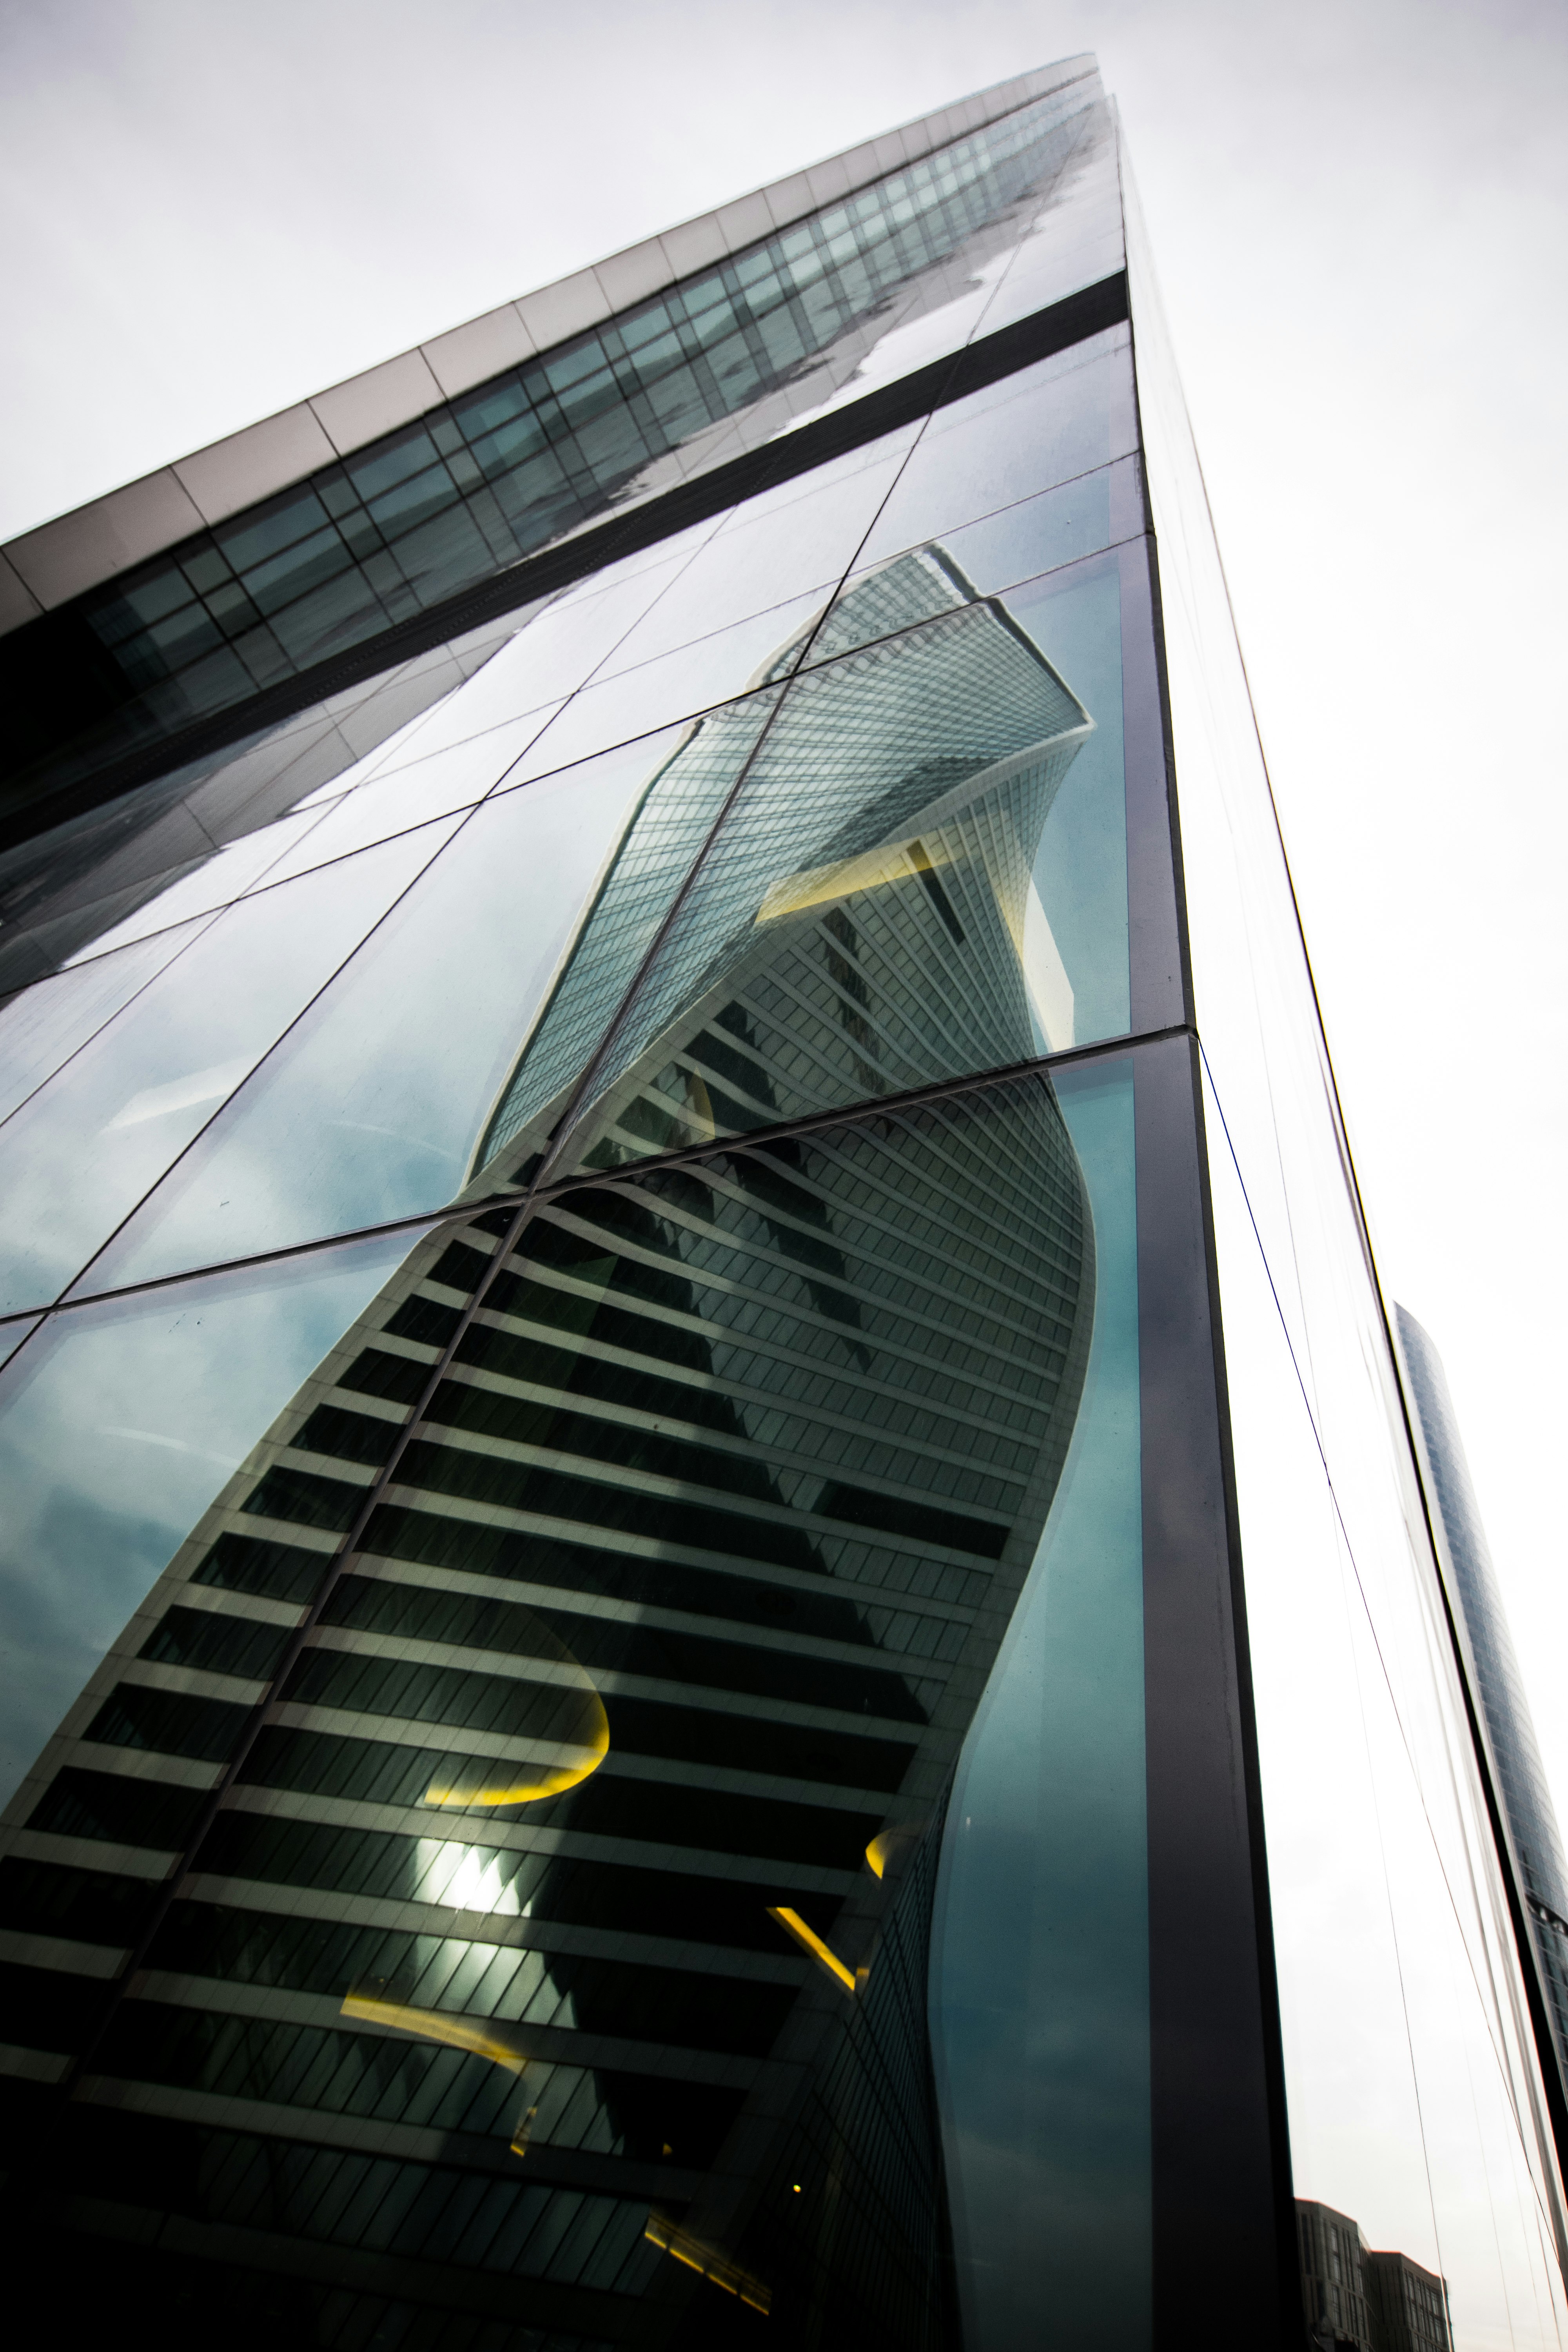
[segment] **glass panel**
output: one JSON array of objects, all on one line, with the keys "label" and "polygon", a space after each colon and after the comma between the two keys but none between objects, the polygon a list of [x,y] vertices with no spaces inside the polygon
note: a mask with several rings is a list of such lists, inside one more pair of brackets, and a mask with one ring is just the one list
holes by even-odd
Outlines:
[{"label": "glass panel", "polygon": [[[1458,1687],[1414,1495],[1401,1501],[1377,1458],[1382,1401],[1363,1388],[1363,1443],[1352,1451],[1343,1433],[1354,1391],[1318,1308],[1310,1385],[1329,1408],[1314,1427],[1235,1166],[1215,1155],[1215,1196],[1265,1806],[1297,2197],[1348,2219],[1370,2246],[1398,2252],[1446,2284],[1457,2343],[1555,2343],[1563,2293],[1552,2242],[1554,2168],[1538,2094],[1531,2116],[1530,2035]],[[1319,1447],[1334,1439],[1332,1485]]]},{"label": "glass panel", "polygon": [[983,319],[982,332],[992,333],[1049,305],[1080,287],[1096,284],[1124,267],[1120,160],[1112,109],[1101,100],[1074,118],[1075,137],[1050,184],[1047,203],[1031,217]]},{"label": "glass panel", "polygon": [[1331,2221],[1371,2311],[1388,2276],[1422,2277],[1450,2308],[1457,2344],[1556,2345],[1562,2333],[1568,2225],[1521,1962],[1371,1251],[1358,1201],[1202,483],[1142,237],[1130,206],[1130,257],[1150,490],[1158,539],[1195,1000],[1209,1083],[1211,1165],[1289,2116],[1308,2314],[1333,2322],[1318,2262]]},{"label": "glass panel", "polygon": [[499,727],[415,761],[372,776],[332,803],[308,835],[285,855],[266,877],[268,887],[442,815],[471,808],[506,778],[518,755],[549,722],[551,709],[529,714],[516,728]]},{"label": "glass panel", "polygon": [[173,927],[198,915],[213,913],[253,889],[279,878],[285,860],[303,837],[321,826],[321,813],[312,810],[286,817],[248,835],[184,872],[161,889],[152,877],[148,886],[156,895],[139,894],[141,901],[132,914],[98,932],[88,944],[67,960],[67,965],[93,962],[128,943],[171,934]]},{"label": "glass panel", "polygon": [[234,908],[209,926],[0,1129],[0,1183],[8,1203],[0,1270],[0,1304],[19,1308],[57,1297],[205,1125],[440,845],[446,828],[428,828]]},{"label": "glass panel", "polygon": [[105,959],[81,972],[62,972],[37,982],[0,1006],[0,1120],[7,1119],[39,1085],[74,1055],[196,935],[192,924]]},{"label": "glass panel", "polygon": [[1501,1585],[1490,1554],[1443,1363],[1430,1337],[1404,1307],[1394,1307],[1404,1381],[1415,1404],[1425,1485],[1439,1507],[1433,1528],[1444,1549],[1446,1581],[1458,1600],[1470,1678],[1481,1702],[1493,1767],[1513,1845],[1565,2084],[1568,2073],[1568,1862],[1507,1617]]},{"label": "glass panel", "polygon": [[1026,580],[1076,561],[1142,529],[1142,512],[1133,509],[1130,490],[1136,496],[1136,458],[1128,457],[942,535],[942,542],[953,561],[982,593],[1001,593]]},{"label": "glass panel", "polygon": [[[1037,1076],[791,1141],[561,1193],[509,1244],[510,1213],[425,1239],[298,1391],[149,1591],[28,1785],[8,1918],[54,1937],[30,1952],[29,2063],[44,2080],[89,2052],[70,2115],[90,2117],[87,2144],[62,2143],[66,2183],[113,2147],[111,2198],[147,2236],[184,2194],[169,2168],[201,2132],[200,2217],[267,2229],[254,2261],[301,2268],[299,2242],[409,2245],[408,2200],[493,2199],[510,2234],[502,2267],[540,2274],[521,2219],[566,2244],[587,2192],[618,2213],[612,2283],[687,2333],[742,2297],[796,2344],[826,2295],[858,2343],[925,2341],[944,2249],[939,2157],[926,2084],[926,1955],[937,1832],[956,1754],[1047,1519],[1074,1429],[1094,1320],[1096,1247],[1081,1166],[1047,1078]],[[147,1874],[229,1759],[236,1772],[200,1849],[150,1904]],[[321,1612],[251,1738],[251,1704],[312,1594]],[[153,1939],[107,2013],[95,2000],[132,1935]],[[289,2192],[250,2203],[247,2165]],[[780,2113],[776,2059],[805,2095]],[[363,1536],[332,1566],[339,1534],[362,1518]],[[593,2312],[558,2304],[580,2341]]]},{"label": "glass panel", "polygon": [[[265,1267],[247,1269],[87,1309],[58,1312],[9,1362],[0,1381],[0,1470],[7,1497],[0,1588],[4,1680],[0,1686],[1,1801],[9,1802],[56,1725],[76,1706],[65,1745],[73,1755],[94,1707],[79,1696],[176,1549],[306,1375],[410,1249],[407,1233]],[[41,1791],[36,1784],[13,1811],[25,1818]]]},{"label": "glass panel", "polygon": [[[573,938],[629,803],[645,786],[650,752],[641,744],[505,795],[477,814],[341,971],[84,1276],[81,1289],[95,1292],[438,1207],[461,1192],[477,1139],[533,1014]],[[657,919],[658,898],[648,898],[644,919]]]},{"label": "glass panel", "polygon": [[[901,550],[946,534],[1058,484],[1079,480],[1138,447],[1129,333],[1125,326],[1107,331],[933,414],[856,561],[868,567]],[[1014,578],[1047,569],[1051,558],[1024,563]]]},{"label": "glass panel", "polygon": [[[315,819],[308,810],[344,791],[343,773],[470,676],[529,616],[526,607],[502,624],[469,633],[334,697],[262,735],[139,788],[123,798],[50,832],[0,858],[0,983],[22,984],[78,956],[88,957],[203,909],[224,904],[259,879],[277,855],[265,831],[297,803],[307,812],[273,836],[282,845]],[[189,877],[190,898],[177,895]]]},{"label": "glass panel", "polygon": [[659,730],[672,720],[692,717],[731,698],[737,698],[777,675],[796,657],[802,631],[817,615],[826,598],[813,593],[757,614],[623,672],[595,678],[567,703],[509,771],[508,783],[522,782]]},{"label": "glass panel", "polygon": [[605,660],[599,675],[607,676],[653,658],[797,593],[826,603],[855,558],[922,428],[913,425],[805,477],[748,499],[736,509],[678,580]]},{"label": "glass panel", "polygon": [[[1066,961],[1035,877],[1055,804],[1096,724],[1013,611],[974,594],[935,547],[899,559],[847,593],[811,645],[814,657],[872,638],[866,651],[802,671],[760,743],[726,750],[721,712],[664,768],[628,830],[620,856],[636,860],[640,837],[695,760],[725,757],[740,791],[647,974],[594,1069],[590,1097],[569,1147],[558,1143],[551,1165],[603,1165],[979,1068],[1004,1066],[1082,1040],[1075,996],[1081,978],[1089,1017],[1126,1026],[1125,824],[1117,751],[1091,767],[1086,793],[1069,802],[1061,838],[1070,856],[1051,891],[1084,958],[1077,971]],[[539,1151],[565,1108],[553,1061],[556,1029],[574,1026],[575,971],[568,971],[529,1040],[479,1155],[499,1171]],[[1117,580],[1057,584],[1037,601],[1075,656],[1110,631],[1094,670],[1111,747],[1120,740]],[[612,917],[615,877],[584,935]]]},{"label": "glass panel", "polygon": [[535,732],[548,712],[601,669],[650,609],[659,610],[720,525],[709,520],[568,588],[534,611],[463,688],[403,730],[367,764],[366,774],[373,780],[537,713]]},{"label": "glass panel", "polygon": [[1147,2341],[1151,2324],[1149,1987],[1138,1282],[1132,1078],[1119,1062],[1057,1073],[1057,1089],[1092,1210],[1095,1300],[1091,1351],[1073,1443],[1034,1563],[959,1769],[951,1805],[933,1935],[932,2016],[965,2343],[970,2352],[1018,2352],[1039,2342],[1040,2313],[1074,2347],[1131,2347]]}]

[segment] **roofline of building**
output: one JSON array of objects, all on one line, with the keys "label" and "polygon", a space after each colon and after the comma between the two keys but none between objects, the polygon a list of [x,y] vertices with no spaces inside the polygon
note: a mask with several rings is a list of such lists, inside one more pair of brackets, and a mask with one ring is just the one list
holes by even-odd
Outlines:
[{"label": "roofline of building", "polygon": [[288,488],[527,359],[551,350],[870,184],[1097,69],[1088,53],[1019,75],[670,228],[453,329],[0,544],[0,634],[4,634]]}]

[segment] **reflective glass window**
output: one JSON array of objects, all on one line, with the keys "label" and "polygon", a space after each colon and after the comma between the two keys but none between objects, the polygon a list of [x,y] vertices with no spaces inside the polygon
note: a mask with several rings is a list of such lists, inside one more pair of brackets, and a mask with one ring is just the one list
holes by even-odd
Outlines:
[{"label": "reflective glass window", "polygon": [[161,1175],[169,1168],[437,851],[445,831],[431,827],[237,906],[207,927],[0,1129],[0,1167],[7,1205],[0,1297],[16,1308],[44,1303],[64,1290]]},{"label": "reflective glass window", "polygon": [[[1090,576],[1064,573],[1020,604],[984,600],[935,545],[897,559],[848,592],[809,638],[780,649],[778,668],[810,655],[761,739],[726,747],[724,713],[707,719],[651,784],[618,855],[635,873],[640,836],[696,761],[726,761],[732,801],[647,971],[586,1080],[592,1110],[571,1145],[574,1159],[601,1166],[973,1069],[1002,1066],[1127,1026],[1127,899],[1121,696],[1121,584],[1114,562]],[[529,1040],[480,1152],[499,1166],[536,1152],[563,1114],[552,1037],[575,1026],[576,971],[568,970]],[[617,865],[584,934],[614,921],[621,885]],[[1037,615],[1070,662],[1057,668],[1028,631]],[[1070,671],[1091,677],[1100,718],[1072,690]],[[1083,791],[1068,796],[1075,762],[1093,745]],[[1064,796],[1063,822],[1054,840],[1049,824]]]},{"label": "reflective glass window", "polygon": [[[4,1752],[7,1803],[57,1726],[75,1708],[66,1745],[74,1756],[96,1706],[81,1696],[112,1643],[126,1638],[137,1651],[145,1633],[122,1634],[169,1559],[296,1389],[410,1245],[405,1234],[57,1315],[10,1356],[0,1382],[0,1450],[5,1490]],[[163,1688],[178,1692],[180,1675],[163,1675]],[[196,1774],[182,1785],[202,1787],[211,1776]]]},{"label": "reflective glass window", "polygon": [[[474,814],[85,1274],[80,1288],[92,1293],[439,1207],[462,1193],[476,1145],[526,1029],[567,951],[630,804],[644,787],[651,751],[641,744],[508,794]],[[660,902],[650,895],[644,920],[657,920]]]},{"label": "reflective glass window", "polygon": [[956,1777],[936,1922],[931,2000],[965,2342],[978,2352],[1007,2352],[1030,2341],[1044,2305],[1071,2341],[1123,2346],[1148,2341],[1151,2320],[1149,1986],[1137,1241],[1133,1087],[1128,1066],[1115,1062],[1061,1074],[1057,1087],[1092,1205],[1095,1247],[1094,1331],[1073,1444],[1030,1574]]}]

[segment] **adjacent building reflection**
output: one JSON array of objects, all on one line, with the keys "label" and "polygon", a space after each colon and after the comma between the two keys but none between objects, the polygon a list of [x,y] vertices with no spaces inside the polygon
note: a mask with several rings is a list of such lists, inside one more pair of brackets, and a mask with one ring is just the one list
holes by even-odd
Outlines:
[{"label": "adjacent building reflection", "polygon": [[[1075,1425],[1094,1314],[1094,1233],[1079,1159],[1043,1074],[752,1142],[719,1139],[816,1106],[1031,1056],[1042,1017],[1026,951],[1038,833],[1089,717],[1005,611],[927,550],[876,572],[834,623],[856,655],[780,706],[768,771],[723,723],[697,731],[653,780],[493,1122],[479,1188],[546,1151],[577,1176],[528,1216],[494,1207],[424,1242],[318,1370],[194,1531],[32,1778],[28,1868],[37,1906],[75,1904],[79,1933],[125,1945],[121,1853],[180,1854],[175,1900],[141,1882],[152,1937],[131,1990],[56,1976],[50,2063],[86,2063],[58,2145],[63,2188],[109,2159],[117,2213],[182,2212],[197,2257],[300,2265],[349,2291],[366,2217],[400,2210],[399,2257],[429,2265],[428,2297],[476,2261],[536,2282],[549,2324],[584,2340],[671,2341],[766,2315],[794,2342],[825,2302],[867,2347],[951,2343],[945,2212],[927,2043],[926,1944],[950,1773],[1044,1528]],[[624,921],[686,802],[746,787],[601,1074],[552,1141],[574,1077],[627,981]],[[453,2200],[471,2192],[491,2216],[492,2254],[454,2252]],[[635,1163],[669,1144],[710,1148],[678,1166]]]},{"label": "adjacent building reflection", "polygon": [[[901,555],[865,577],[767,664],[754,696],[700,719],[649,782],[506,1086],[476,1156],[480,1183],[521,1170],[609,1165],[1016,1061],[1073,1043],[1072,993],[1033,883],[1047,815],[1093,719],[997,598],[982,598],[940,546]],[[723,809],[723,835],[697,868],[630,1002],[605,1037],[654,922]]]},{"label": "adjacent building reflection", "polygon": [[1296,2210],[1303,2302],[1310,2342],[1315,2352],[1454,2352],[1446,2282],[1399,2252],[1371,2250],[1357,2221],[1321,2203],[1298,2200]]}]

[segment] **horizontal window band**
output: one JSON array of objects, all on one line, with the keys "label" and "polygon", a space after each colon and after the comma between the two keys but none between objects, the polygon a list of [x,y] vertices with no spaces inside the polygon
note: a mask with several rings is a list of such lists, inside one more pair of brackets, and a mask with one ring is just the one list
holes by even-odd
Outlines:
[{"label": "horizontal window band", "polygon": [[13,1854],[0,1861],[0,1927],[129,1949],[149,1920],[163,1886],[160,1881]]},{"label": "horizontal window band", "polygon": [[[256,2131],[176,2121],[152,2136],[131,2105],[83,2101],[68,2109],[59,2147],[62,2172],[100,2193],[78,2194],[47,2220],[66,2221],[85,2242],[153,2250],[165,2269],[171,2308],[204,2260],[233,2278],[236,2296],[253,2287],[255,2273],[292,2275],[382,2299],[400,2293],[425,2304],[515,2325],[521,2282],[526,2288],[530,2320],[574,2338],[621,2342],[635,2307],[629,2296],[595,2286],[562,2283],[515,2262],[504,2271],[489,2269],[471,2254],[455,2261],[447,2243],[427,2252],[428,2232],[402,2238],[395,2252],[374,2242],[348,2242],[331,2228],[289,2237],[276,2230],[264,2199],[254,2217],[249,2204],[214,2221],[190,2219],[188,2185],[194,2165],[258,2165],[266,2182],[273,2149],[324,2168],[312,2196],[321,2197],[331,2168],[354,2163],[388,2195],[466,2194],[474,2176],[453,2166],[346,2156],[324,2133],[303,2130],[285,2140]],[[610,2221],[625,2217],[626,2236],[647,2211],[646,2194],[640,2200],[583,2198]],[[531,2193],[521,2167],[510,2192],[519,2205]]]},{"label": "horizontal window band", "polygon": [[[816,1573],[740,1561],[721,1570],[679,1558],[673,1549],[631,1537],[601,1544],[593,1530],[556,1523],[477,1519],[463,1511],[383,1505],[358,1546],[358,1572],[441,1592],[499,1601],[496,1580],[532,1588],[518,1601],[532,1610],[589,1610],[604,1622],[644,1622],[672,1633],[709,1633],[850,1664],[864,1664],[867,1649],[879,1649],[898,1673],[938,1671],[956,1660],[973,1619],[973,1609],[931,1596],[871,1586],[846,1591]],[[904,1638],[894,1640],[872,1620],[897,1615]]]},{"label": "horizontal window band", "polygon": [[766,2056],[797,1988],[741,1976],[718,1978],[623,1961],[553,1953],[459,1935],[442,1937],[272,1912],[252,1912],[181,1900],[172,1906],[146,1957],[149,1969],[338,1998],[366,1979],[405,1983],[417,2006],[458,2013],[474,2007],[497,2017],[559,2026],[559,2011],[570,2001],[577,2013],[573,2030],[743,2056]]},{"label": "horizontal window band", "polygon": [[[83,2104],[114,2104],[180,2126],[244,2128],[261,2134],[284,2160],[321,2148],[416,2163],[439,2162],[474,2178],[515,2187],[519,2159],[506,2135],[518,2098],[511,2095],[502,2104],[503,2126],[487,2137],[473,2120],[453,2128],[266,2093],[264,2074],[256,2087],[215,2091],[154,2077],[155,2057],[141,2073],[100,2071],[85,2077],[78,2097]],[[703,2176],[657,2156],[637,2158],[533,2137],[528,2146],[529,2173],[534,2188],[563,2188],[618,2196],[693,2196]],[[354,2037],[316,2025],[285,2025],[258,2036],[249,2017],[215,2011],[214,2043],[237,2032],[258,2043],[263,2067],[291,2034],[308,2056],[351,2047]],[[635,2097],[637,2086],[661,2086],[679,2096],[688,2086],[682,2080],[594,2068],[604,2074],[612,2097]],[[590,2071],[578,2061],[546,2061],[555,2079],[574,2085],[586,2081]],[[191,2014],[175,2003],[127,2002],[126,2010],[163,2008],[177,2017]],[[727,2100],[737,2104],[743,2094],[731,2090]]]},{"label": "horizontal window band", "polygon": [[[519,1850],[498,1843],[487,1825],[465,1822],[439,1839],[226,1808],[217,1814],[192,1865],[201,1875],[460,1911],[490,1903],[504,1919],[522,1912],[542,1924],[698,1943],[776,1957],[780,1947],[765,1914],[770,1904],[789,1904],[821,1934],[830,1934],[842,1906],[842,1895],[810,1889],[793,1874],[748,1880],[734,1874],[703,1874],[560,1851]],[[50,1922],[118,1923],[121,1908],[145,1899],[132,1881],[33,1863],[32,1873],[58,1872],[10,1885],[0,1871],[0,1903],[8,1902],[7,1923],[47,1928]]]},{"label": "horizontal window band", "polygon": [[[201,2124],[238,2124],[264,2131],[285,2147],[319,2142],[374,2156],[433,2160],[516,2187],[519,2157],[510,2143],[519,2100],[512,2075],[486,2076],[484,2061],[411,2042],[406,2059],[423,2075],[413,2116],[395,2113],[399,2095],[385,2088],[385,2040],[301,2021],[258,2025],[246,2014],[214,2010],[208,2024],[180,2004],[131,2000],[116,2023],[113,2053],[90,2078],[101,2097],[120,2083],[126,2105]],[[598,2075],[605,2105],[619,2109],[631,2153],[555,2140],[535,2129],[528,2142],[528,2179],[532,2186],[598,2189],[609,2194],[693,2194],[745,2095],[741,2089],[552,2059],[530,2069],[530,2079],[555,2112],[575,2108],[577,2125],[592,2124],[602,2103],[591,2079]],[[685,2164],[659,2152],[674,2144]]]},{"label": "horizontal window band", "polygon": [[[467,1472],[447,1462],[437,1484],[473,1479],[479,1498],[488,1498],[487,1478],[494,1478],[494,1498],[515,1507],[534,1478],[554,1475],[648,1495],[684,1499],[684,1493],[789,1521],[808,1517],[988,1559],[1000,1558],[1014,1516],[994,1519],[954,1512],[944,1495],[888,1488],[816,1473],[823,1490],[812,1506],[792,1507],[776,1484],[780,1473],[806,1475],[766,1448],[725,1451],[609,1415],[585,1414],[559,1402],[538,1406],[477,1385],[447,1381],[435,1393],[417,1425],[420,1442],[445,1457],[461,1454]],[[361,1466],[385,1463],[405,1425],[321,1403],[291,1440],[290,1451]],[[990,1482],[1020,1497],[1026,1482],[1016,1474],[990,1473]],[[419,1478],[399,1470],[399,1484],[418,1485]]]},{"label": "horizontal window band", "polygon": [[[350,649],[159,740],[108,761],[96,773],[51,793],[46,778],[0,821],[0,850],[11,846],[250,735],[264,731],[337,694],[720,512],[981,390],[1129,320],[1126,273],[1119,272],[1001,330],[663,494],[626,515],[607,519]],[[49,625],[52,614],[17,634]]]},{"label": "horizontal window band", "polygon": [[473,1653],[504,1653],[534,1664],[550,1657],[549,1635],[567,1646],[576,1663],[588,1670],[709,1686],[742,1706],[751,1721],[750,1697],[772,1697],[916,1726],[923,1718],[902,1676],[869,1662],[825,1658],[820,1653],[797,1651],[781,1643],[752,1645],[695,1628],[650,1626],[644,1620],[605,1620],[596,1613],[594,1595],[584,1595],[572,1610],[521,1606],[411,1583],[349,1573],[335,1587],[321,1623]]},{"label": "horizontal window band", "polygon": [[184,1850],[209,1801],[211,1789],[68,1765],[58,1772],[29,1817],[28,1827],[79,1839],[99,1841],[176,1854]]},{"label": "horizontal window band", "polygon": [[[542,1611],[590,1612],[605,1622],[644,1622],[647,1604],[733,1627],[762,1625],[777,1633],[807,1636],[865,1650],[898,1651],[871,1627],[866,1612],[913,1617],[936,1628],[929,1665],[924,1651],[899,1651],[923,1673],[951,1664],[962,1646],[989,1579],[976,1571],[970,1605],[888,1584],[870,1584],[748,1561],[718,1566],[683,1557],[649,1538],[647,1549],[637,1549],[637,1538],[592,1541],[597,1532],[574,1523],[480,1520],[461,1512],[386,1502],[377,1507],[356,1550],[362,1572],[418,1586],[426,1580],[408,1572],[416,1567],[442,1572],[441,1591],[489,1598],[497,1581],[535,1588],[524,1606]],[[696,1633],[707,1627],[683,1625],[668,1630]],[[215,1549],[245,1539],[224,1536]],[[618,1606],[606,1614],[599,1605],[605,1599]],[[969,1572],[959,1570],[953,1578],[968,1586]]]},{"label": "horizontal window band", "polygon": [[[571,1828],[630,1841],[729,1855],[743,1868],[795,1862],[852,1872],[861,1868],[866,1844],[884,1826],[882,1815],[684,1785],[676,1800],[668,1783],[598,1774],[562,1795],[529,1804],[530,1828]],[[238,1783],[357,1798],[402,1809],[417,1820],[437,1824],[448,1837],[459,1824],[483,1827],[484,1810],[424,1811],[422,1801],[434,1774],[450,1765],[453,1750],[434,1744],[422,1748],[277,1726],[264,1727],[240,1770]]]}]

